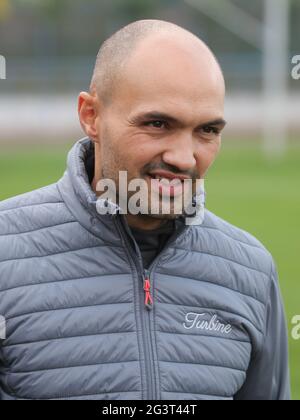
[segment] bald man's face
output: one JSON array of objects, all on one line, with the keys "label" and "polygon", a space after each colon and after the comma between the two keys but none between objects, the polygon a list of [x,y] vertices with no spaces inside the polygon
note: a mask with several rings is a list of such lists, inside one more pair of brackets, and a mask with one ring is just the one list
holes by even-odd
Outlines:
[{"label": "bald man's face", "polygon": [[[137,178],[144,178],[150,184],[152,175],[162,170],[175,175],[182,175],[195,181],[205,176],[220,148],[222,130],[225,124],[223,119],[224,97],[224,82],[220,69],[209,51],[203,46],[193,40],[160,37],[147,39],[138,47],[126,65],[111,104],[101,111],[98,121],[98,140],[100,145],[98,159],[101,166],[101,176],[119,181],[119,171],[128,171],[128,181]],[[157,218],[173,218],[176,216],[160,214]],[[173,202],[181,197],[174,197]]]}]

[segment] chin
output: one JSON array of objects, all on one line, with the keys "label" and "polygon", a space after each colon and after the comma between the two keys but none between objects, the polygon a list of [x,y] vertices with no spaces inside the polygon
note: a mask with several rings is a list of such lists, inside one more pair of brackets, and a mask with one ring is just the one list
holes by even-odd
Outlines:
[{"label": "chin", "polygon": [[151,215],[153,214],[148,214],[148,217],[155,219],[164,220],[174,220],[181,216],[181,214],[157,214]]}]

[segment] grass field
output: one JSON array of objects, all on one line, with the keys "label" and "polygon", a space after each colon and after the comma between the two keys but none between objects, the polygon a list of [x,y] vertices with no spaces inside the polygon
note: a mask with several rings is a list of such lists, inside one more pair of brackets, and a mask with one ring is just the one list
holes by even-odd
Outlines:
[{"label": "grass field", "polygon": [[[300,148],[292,148],[284,159],[272,163],[264,159],[255,145],[234,146],[233,144],[224,144],[222,153],[209,174],[206,182],[207,198],[207,207],[212,211],[232,223],[252,233],[268,248],[275,258],[280,277],[282,291],[286,307],[290,338],[290,358],[293,398],[300,400],[300,341],[291,340],[291,320],[294,315],[300,315],[300,245],[299,241],[300,227]],[[0,200],[56,181],[64,173],[67,147],[59,149],[42,148],[34,148],[7,150],[1,151],[0,162],[0,177],[1,183]]]}]

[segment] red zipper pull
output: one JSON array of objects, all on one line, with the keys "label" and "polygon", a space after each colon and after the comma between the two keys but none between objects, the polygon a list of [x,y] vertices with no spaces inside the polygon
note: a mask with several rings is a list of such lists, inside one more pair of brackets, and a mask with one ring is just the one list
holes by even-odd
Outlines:
[{"label": "red zipper pull", "polygon": [[145,305],[147,309],[151,310],[153,305],[153,299],[151,295],[151,287],[150,278],[148,273],[149,272],[145,270],[144,275],[144,282],[145,300]]}]

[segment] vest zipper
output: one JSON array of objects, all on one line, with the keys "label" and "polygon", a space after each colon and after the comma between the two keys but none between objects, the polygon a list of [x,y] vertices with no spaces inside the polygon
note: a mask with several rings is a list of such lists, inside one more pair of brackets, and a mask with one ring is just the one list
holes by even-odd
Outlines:
[{"label": "vest zipper", "polygon": [[152,310],[153,306],[153,298],[151,292],[151,288],[150,273],[149,271],[145,269],[144,272],[144,282],[145,300],[145,306],[148,310]]},{"label": "vest zipper", "polygon": [[[153,293],[153,286],[151,292],[151,274],[157,265],[162,255],[169,245],[183,233],[186,227],[181,227],[170,237],[161,253],[155,258],[148,269],[144,269],[141,253],[136,243],[123,215],[118,215],[124,218],[124,223],[116,217],[115,222],[117,229],[124,240],[129,257],[132,261],[136,269],[138,274],[142,277],[143,283],[138,282],[138,292],[141,288],[143,293],[139,293],[137,294],[142,296],[141,316],[142,326],[143,347],[145,352],[145,367],[148,393],[146,389],[146,400],[158,400],[156,389],[155,371],[154,362],[154,352],[151,334],[151,315],[154,304]],[[135,253],[127,237],[126,233],[132,238],[137,252]],[[140,264],[136,264],[136,258],[137,256]]]},{"label": "vest zipper", "polygon": [[[137,296],[140,300],[140,312],[139,312],[141,323],[142,339],[142,343],[144,351],[145,368],[147,387],[147,389],[142,392],[144,396],[143,400],[154,400],[158,399],[156,393],[155,379],[154,354],[151,336],[151,318],[150,320],[151,309],[153,305],[153,299],[151,293],[151,288],[150,277],[146,269],[144,270],[141,253],[136,246],[136,255],[127,237],[126,232],[132,237],[131,233],[128,228],[127,230],[120,220],[116,218],[116,226],[121,236],[124,240],[129,257],[132,261],[137,271],[139,277],[143,281],[139,281],[137,286],[138,290]],[[136,257],[138,257],[140,263],[136,264]]]}]

